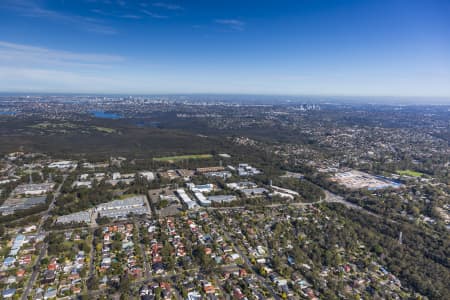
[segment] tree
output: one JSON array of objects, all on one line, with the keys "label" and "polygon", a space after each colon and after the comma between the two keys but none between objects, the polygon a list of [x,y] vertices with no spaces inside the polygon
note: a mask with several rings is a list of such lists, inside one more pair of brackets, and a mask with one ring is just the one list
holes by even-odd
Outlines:
[{"label": "tree", "polygon": [[126,273],[124,273],[120,278],[119,290],[121,293],[122,294],[128,294],[128,293],[130,289],[130,279],[128,274]]}]

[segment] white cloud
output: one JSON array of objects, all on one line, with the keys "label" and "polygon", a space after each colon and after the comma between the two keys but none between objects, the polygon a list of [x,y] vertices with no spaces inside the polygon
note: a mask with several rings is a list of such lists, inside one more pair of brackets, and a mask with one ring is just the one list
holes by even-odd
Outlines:
[{"label": "white cloud", "polygon": [[58,67],[92,67],[90,68],[106,67],[110,65],[124,61],[123,57],[116,55],[85,53],[78,53],[66,51],[50,49],[46,48],[0,41],[0,66],[35,66]]},{"label": "white cloud", "polygon": [[142,17],[137,15],[131,14],[124,14],[126,15],[122,15],[121,18],[130,19],[141,19]]},{"label": "white cloud", "polygon": [[168,18],[167,16],[154,13],[145,9],[142,9],[141,12],[148,16],[149,16],[156,19],[164,19]]},{"label": "white cloud", "polygon": [[156,2],[152,4],[154,7],[158,7],[170,10],[182,10],[183,8],[183,7],[177,4],[170,3],[164,2]]},{"label": "white cloud", "polygon": [[7,91],[42,92],[65,92],[69,91],[92,92],[98,92],[110,90],[114,87],[121,86],[123,80],[115,79],[108,77],[99,76],[94,74],[77,72],[36,68],[18,68],[0,67],[0,91]]},{"label": "white cloud", "polygon": [[26,0],[1,0],[4,2],[0,2],[0,8],[15,12],[20,15],[25,17],[42,18],[69,25],[91,32],[108,35],[116,34],[118,32],[113,28],[104,24],[100,21],[96,19],[79,16],[60,12],[47,9],[40,6],[34,2]]},{"label": "white cloud", "polygon": [[228,26],[231,29],[241,31],[243,30],[245,26],[245,22],[235,19],[217,19],[216,18],[215,23]]}]

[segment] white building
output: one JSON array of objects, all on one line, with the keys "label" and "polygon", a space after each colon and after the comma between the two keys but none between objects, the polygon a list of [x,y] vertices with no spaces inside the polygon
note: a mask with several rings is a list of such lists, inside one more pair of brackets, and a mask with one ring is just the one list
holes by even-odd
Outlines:
[{"label": "white building", "polygon": [[237,200],[236,196],[232,195],[216,195],[214,196],[209,196],[208,195],[207,200],[211,202],[222,203],[226,203],[231,202]]},{"label": "white building", "polygon": [[91,188],[92,186],[92,182],[90,181],[75,181],[72,185],[72,187],[77,188],[83,187],[87,188]]},{"label": "white building", "polygon": [[249,181],[243,181],[241,182],[233,183],[229,183],[228,182],[227,187],[234,190],[239,190],[252,188],[256,188],[258,186],[254,183]]},{"label": "white building", "polygon": [[88,210],[86,211],[78,212],[71,214],[63,216],[58,217],[56,223],[62,224],[75,223],[84,223],[88,224],[91,222],[92,210]]},{"label": "white building", "polygon": [[253,167],[248,164],[244,163],[238,165],[238,172],[239,176],[250,176],[257,175],[262,173],[261,171]]},{"label": "white building", "polygon": [[300,196],[300,194],[298,192],[288,189],[275,186],[272,185],[271,187],[273,190],[273,191],[272,195],[276,195],[281,197],[290,199],[292,200],[296,197]]},{"label": "white building", "polygon": [[244,189],[240,190],[245,194],[245,196],[250,198],[253,197],[258,197],[263,195],[266,193],[268,193],[268,190],[264,188],[252,188],[250,189]]},{"label": "white building", "polygon": [[201,206],[209,206],[211,205],[211,201],[210,201],[200,192],[195,192],[194,195],[198,201]]},{"label": "white building", "polygon": [[138,214],[149,214],[150,212],[148,208],[146,196],[142,195],[138,195],[121,200],[114,200],[110,202],[101,204],[96,207],[96,211],[98,212],[101,217],[120,218],[126,217],[129,213]]},{"label": "white building", "polygon": [[14,194],[17,195],[40,195],[45,194],[52,191],[54,184],[52,183],[43,183],[41,184],[22,184],[18,186],[14,189]]},{"label": "white building", "polygon": [[205,193],[209,193],[213,191],[214,189],[214,185],[212,184],[210,184],[196,185],[192,183],[185,184],[189,189],[190,190],[195,193],[196,192]]},{"label": "white building", "polygon": [[153,172],[147,171],[143,171],[139,172],[139,175],[144,178],[148,181],[153,181],[155,178],[155,174]]},{"label": "white building", "polygon": [[77,167],[77,162],[73,161],[56,161],[58,162],[53,162],[48,165],[49,168],[64,169],[69,169]]},{"label": "white building", "polygon": [[197,208],[198,206],[198,204],[189,197],[186,193],[184,189],[177,189],[177,191],[176,191],[181,200],[187,207],[189,209]]}]

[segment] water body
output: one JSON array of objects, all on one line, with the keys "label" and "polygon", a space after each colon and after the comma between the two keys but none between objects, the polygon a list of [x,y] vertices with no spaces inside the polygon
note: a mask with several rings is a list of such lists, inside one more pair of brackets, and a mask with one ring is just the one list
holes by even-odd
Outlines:
[{"label": "water body", "polygon": [[91,115],[92,115],[97,118],[112,119],[119,119],[123,116],[115,113],[110,113],[102,111],[90,111]]},{"label": "water body", "polygon": [[0,115],[10,116],[14,116],[15,114],[15,112],[9,111],[0,111]]},{"label": "water body", "polygon": [[151,121],[136,121],[134,124],[139,127],[157,128],[160,128],[160,124],[159,122]]}]

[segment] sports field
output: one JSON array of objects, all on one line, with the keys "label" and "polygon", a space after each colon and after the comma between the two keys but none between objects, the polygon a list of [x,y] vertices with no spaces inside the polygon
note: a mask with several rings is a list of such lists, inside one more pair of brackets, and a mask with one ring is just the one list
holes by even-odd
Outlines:
[{"label": "sports field", "polygon": [[208,159],[214,157],[210,154],[195,154],[193,155],[188,155],[172,156],[156,158],[153,158],[153,160],[163,162],[172,162],[185,160],[202,159]]},{"label": "sports field", "polygon": [[400,175],[405,175],[415,177],[420,177],[424,175],[423,173],[411,170],[397,170],[397,173]]}]

